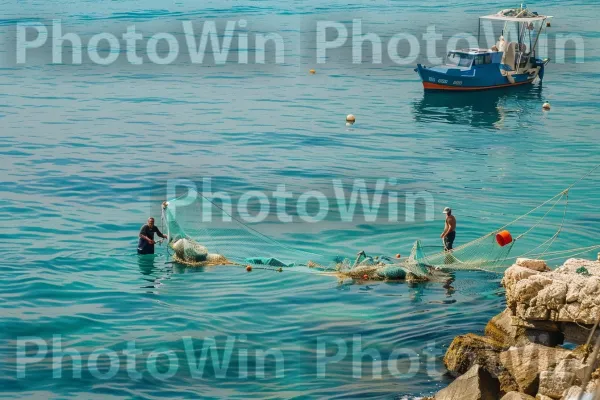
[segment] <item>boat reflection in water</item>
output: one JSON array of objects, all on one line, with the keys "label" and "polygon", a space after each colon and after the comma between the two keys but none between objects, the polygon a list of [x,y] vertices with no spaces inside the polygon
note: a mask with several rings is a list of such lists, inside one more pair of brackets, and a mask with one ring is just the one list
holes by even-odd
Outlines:
[{"label": "boat reflection in water", "polygon": [[498,129],[502,128],[506,119],[512,116],[518,120],[534,111],[539,111],[541,106],[542,93],[542,85],[525,86],[474,92],[463,92],[425,91],[422,98],[413,103],[413,110],[416,122],[440,122],[453,124],[468,125],[474,127]]}]

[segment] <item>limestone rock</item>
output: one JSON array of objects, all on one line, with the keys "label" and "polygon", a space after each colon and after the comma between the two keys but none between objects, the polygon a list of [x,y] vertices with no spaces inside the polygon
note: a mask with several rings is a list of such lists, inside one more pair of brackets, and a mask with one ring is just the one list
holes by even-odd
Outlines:
[{"label": "limestone rock", "polygon": [[544,371],[540,373],[539,384],[539,393],[554,399],[560,399],[565,391],[572,386],[576,375],[570,372],[556,371]]},{"label": "limestone rock", "polygon": [[567,260],[563,265],[555,271],[562,274],[575,274],[577,270],[583,267],[588,271],[590,275],[600,277],[600,261],[593,261],[582,259],[573,258]]},{"label": "limestone rock", "polygon": [[500,343],[491,338],[478,336],[474,334],[467,334],[456,337],[448,348],[444,358],[444,363],[449,372],[455,376],[463,374],[472,368],[476,364],[489,372],[496,377],[501,367],[498,356],[500,352],[508,348],[508,346],[504,346]]},{"label": "limestone rock", "polygon": [[557,310],[564,305],[565,305],[568,286],[567,283],[559,281],[553,281],[550,285],[541,290],[537,295],[537,304],[542,305],[551,310]]},{"label": "limestone rock", "polygon": [[474,365],[471,369],[451,383],[447,388],[443,389],[436,394],[434,400],[497,400],[499,397],[499,382],[478,365]]},{"label": "limestone rock", "polygon": [[535,398],[526,394],[515,391],[511,391],[513,392],[506,393],[501,399],[502,400],[535,400]]},{"label": "limestone rock", "polygon": [[524,333],[525,329],[514,325],[512,314],[509,309],[505,309],[502,313],[498,314],[489,321],[485,329],[485,335],[495,340],[505,346],[511,346],[516,345],[520,338]]},{"label": "limestone rock", "polygon": [[592,389],[591,391],[589,385],[587,390],[584,393],[580,398],[581,391],[582,391],[580,387],[576,386],[573,386],[568,389],[564,395],[563,400],[593,400],[594,393]]},{"label": "limestone rock", "polygon": [[535,307],[530,307],[525,310],[524,317],[525,319],[536,320],[544,320],[549,319],[550,315],[550,310],[543,306],[533,306]]},{"label": "limestone rock", "polygon": [[516,265],[534,270],[540,272],[545,272],[550,271],[550,268],[549,268],[544,260],[540,260],[524,258],[517,258],[516,261]]},{"label": "limestone rock", "polygon": [[513,265],[506,270],[503,277],[502,282],[502,286],[506,288],[506,298],[508,306],[513,312],[516,307],[518,300],[515,293],[515,289],[518,282],[522,280],[526,279],[533,275],[538,274],[538,272],[524,267]]},{"label": "limestone rock", "polygon": [[536,395],[539,384],[539,376],[542,371],[546,371],[556,366],[562,360],[568,357],[571,353],[570,351],[558,348],[551,348],[536,344],[531,344],[518,348],[514,347],[501,353],[499,357],[501,363],[508,371],[517,383],[520,391],[530,395]]},{"label": "limestone rock", "polygon": [[526,394],[514,391],[513,391],[504,395],[501,399],[502,400],[535,400],[535,398]]},{"label": "limestone rock", "polygon": [[470,369],[475,365],[479,365],[493,377],[499,379],[501,391],[505,393],[518,389],[518,385],[514,379],[506,369],[500,362],[499,357],[500,352],[507,349],[508,345],[497,341],[492,338],[479,336],[472,334],[467,334],[455,338],[449,347],[444,358],[444,363],[451,374],[457,376],[464,373]]},{"label": "limestone rock", "polygon": [[577,385],[581,383],[584,379],[589,363],[584,363],[580,360],[576,358],[569,357],[559,362],[554,371],[557,373],[571,373],[574,375],[574,379],[573,384]]},{"label": "limestone rock", "polygon": [[[521,266],[522,265],[530,265],[531,260],[521,260],[520,265],[515,264],[506,271],[502,283],[506,289],[507,306],[515,316],[525,320],[548,320],[591,325],[600,317],[600,262],[577,259],[569,259],[564,265],[553,271],[542,272]],[[533,263],[536,268],[542,268],[541,264]],[[581,267],[585,268],[586,274],[581,273]]]},{"label": "limestone rock", "polygon": [[546,321],[534,320],[528,321],[521,319],[517,317],[511,317],[512,325],[523,328],[528,329],[544,331],[549,332],[562,332],[562,327],[558,323],[551,321]]}]

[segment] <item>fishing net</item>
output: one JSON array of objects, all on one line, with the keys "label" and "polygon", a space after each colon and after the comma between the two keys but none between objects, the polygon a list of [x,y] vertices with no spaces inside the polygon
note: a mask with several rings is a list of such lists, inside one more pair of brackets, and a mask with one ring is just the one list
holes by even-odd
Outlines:
[{"label": "fishing net", "polygon": [[414,259],[418,248],[416,243],[409,258],[403,260],[382,256],[373,257],[361,252],[356,256],[348,257],[344,255],[309,252],[293,248],[258,231],[251,226],[238,220],[217,204],[195,193],[185,196],[198,198],[192,202],[179,198],[163,203],[163,227],[169,238],[169,247],[173,253],[172,257],[175,262],[191,266],[234,265],[280,268],[303,267],[322,272],[327,272],[351,278],[377,280],[418,280],[429,275],[428,267]]},{"label": "fishing net", "polygon": [[[414,243],[409,257],[402,260],[383,256],[371,257],[362,252],[352,257],[337,254],[315,253],[293,248],[266,235],[234,217],[220,206],[196,193],[193,202],[180,198],[163,203],[163,224],[169,238],[169,246],[174,253],[173,258],[176,262],[193,266],[222,265],[258,266],[277,269],[303,267],[357,279],[400,280],[412,280],[427,279],[435,270],[494,270],[505,265],[516,241],[540,226],[549,213],[559,204],[564,203],[566,209],[562,213],[562,221],[554,235],[549,233],[547,239],[525,254],[543,255],[557,238],[564,222],[569,191],[564,191],[501,228],[449,251],[443,250],[432,250],[419,240]],[[507,227],[521,231],[521,234],[503,243],[496,235],[508,234]],[[523,222],[537,213],[541,213],[528,223]]]}]

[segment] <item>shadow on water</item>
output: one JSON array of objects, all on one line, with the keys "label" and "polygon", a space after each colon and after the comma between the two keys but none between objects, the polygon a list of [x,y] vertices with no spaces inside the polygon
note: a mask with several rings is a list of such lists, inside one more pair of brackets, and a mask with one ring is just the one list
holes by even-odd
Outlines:
[{"label": "shadow on water", "polygon": [[[424,92],[423,97],[413,103],[413,111],[416,122],[438,122],[483,128],[502,129],[505,119],[512,114],[522,115],[529,113],[533,108],[538,109],[541,105],[543,86],[539,84],[477,92]],[[535,100],[535,105],[528,104]]]}]

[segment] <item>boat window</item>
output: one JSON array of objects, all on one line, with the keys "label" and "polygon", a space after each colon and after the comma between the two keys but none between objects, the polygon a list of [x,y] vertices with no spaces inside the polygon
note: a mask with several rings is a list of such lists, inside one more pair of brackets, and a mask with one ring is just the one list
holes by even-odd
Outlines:
[{"label": "boat window", "polygon": [[475,58],[474,63],[475,65],[490,64],[491,62],[491,55],[489,54],[485,54],[483,55],[477,55]]},{"label": "boat window", "polygon": [[470,67],[473,60],[473,55],[454,53],[449,53],[447,59],[447,64],[449,65],[461,67]]}]

